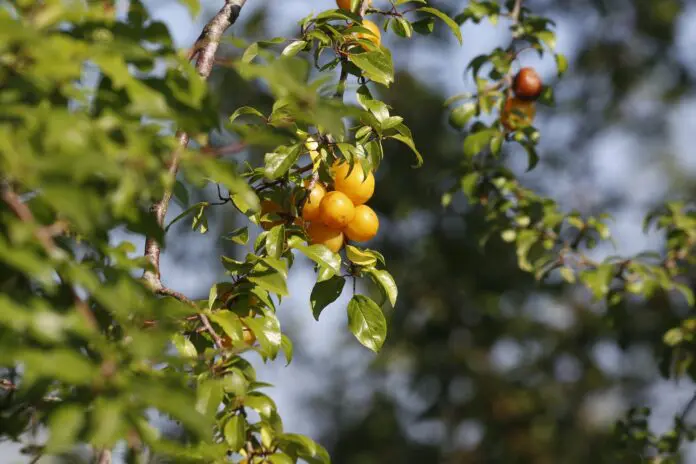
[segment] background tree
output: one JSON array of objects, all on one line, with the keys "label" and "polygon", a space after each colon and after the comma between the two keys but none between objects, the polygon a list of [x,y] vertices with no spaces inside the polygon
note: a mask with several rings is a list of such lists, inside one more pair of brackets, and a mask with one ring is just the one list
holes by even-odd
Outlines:
[{"label": "background tree", "polygon": [[[625,208],[622,194],[587,203],[587,197],[566,197],[557,180],[594,182],[583,151],[612,128],[638,132],[646,142],[665,136],[654,118],[689,87],[689,70],[672,55],[675,25],[685,13],[673,2],[555,5],[523,3],[472,2],[455,8],[448,2],[431,2],[467,29],[491,22],[508,37],[473,62],[484,81],[443,109],[444,95],[404,72],[391,75],[389,55],[398,61],[420,42],[440,50],[460,29],[437,10],[420,10],[421,2],[378,4],[364,11],[378,24],[388,24],[381,34],[393,53],[374,47],[347,11],[309,17],[284,40],[264,40],[267,10],[230,1],[206,30],[190,53],[200,74],[212,73],[213,94],[207,95],[192,69],[174,52],[168,33],[136,2],[115,22],[109,5],[99,2],[85,10],[65,9],[60,1],[46,6],[9,4],[6,20],[8,36],[4,75],[5,115],[3,249],[5,313],[1,355],[10,370],[4,379],[3,433],[25,440],[29,425],[48,424],[49,440],[29,440],[28,455],[54,453],[82,441],[104,449],[125,438],[127,459],[143,458],[151,451],[181,459],[212,461],[236,450],[275,462],[326,459],[323,450],[305,438],[283,432],[273,402],[259,391],[245,353],[253,331],[255,348],[265,359],[290,346],[289,338],[280,338],[271,294],[282,295],[292,247],[312,258],[321,281],[310,305],[317,316],[341,284],[328,274],[337,261],[332,253],[305,245],[295,217],[302,214],[304,180],[331,182],[327,169],[336,155],[376,166],[376,195],[368,204],[380,213],[380,231],[370,248],[381,251],[401,290],[396,312],[386,311],[391,331],[385,349],[364,381],[377,395],[355,401],[354,340],[332,359],[322,358],[316,371],[336,382],[321,409],[330,426],[322,439],[337,462],[587,462],[639,462],[647,456],[678,459],[673,451],[690,432],[680,426],[662,439],[646,434],[642,411],[635,411],[613,434],[607,424],[597,424],[588,401],[616,387],[639,404],[659,362],[665,375],[689,375],[690,295],[688,283],[691,218],[675,204],[657,219],[669,233],[665,253],[603,261],[607,248],[589,249],[609,236],[600,212]],[[147,256],[154,265],[162,237],[147,210],[172,188],[183,213],[168,233],[167,251],[192,241],[185,218],[200,232],[222,230],[223,267],[229,273],[202,303],[167,287],[169,268],[149,268],[145,287],[133,271],[148,265],[126,245],[109,240],[108,233],[125,229],[150,239]],[[532,126],[507,134],[500,118],[514,74],[534,51],[508,54],[511,35],[513,52],[542,44],[547,57],[563,24],[592,32],[581,41],[567,77],[556,87],[554,74],[543,73],[547,88],[536,106],[542,142]],[[348,249],[344,273],[365,275],[355,289],[379,302],[397,298],[376,253]],[[359,330],[384,326],[374,305],[358,298],[350,325],[365,346],[379,348],[384,332]],[[149,434],[141,418],[150,407],[181,423],[173,442]],[[246,42],[239,39],[216,53],[216,35],[242,4]],[[617,373],[608,370],[598,347],[618,343],[637,366]],[[654,94],[671,99],[637,113],[625,108],[645,91],[645,83],[660,83]],[[655,53],[636,53],[611,34],[633,17],[627,35]],[[160,129],[174,127],[194,137],[189,150],[181,151]],[[412,151],[402,117],[427,161],[420,170],[410,168]],[[161,175],[172,154],[180,159],[181,184]],[[86,149],[71,133],[79,124],[94,135],[84,140],[105,145]],[[93,310],[101,334],[82,332],[76,314],[90,320]],[[55,46],[39,57],[28,51],[40,40]],[[326,69],[309,72],[310,46]],[[215,417],[213,445],[209,434],[219,395],[225,407]],[[553,130],[558,120],[573,127],[570,137]],[[258,213],[256,198],[281,206]],[[52,244],[70,254],[46,259]],[[557,28],[534,14],[563,19]],[[200,189],[210,180],[222,186],[219,199],[215,188]],[[219,132],[219,115],[233,120]],[[249,220],[270,229],[258,235]],[[319,180],[311,173],[320,152]],[[309,132],[320,146],[305,144]],[[122,50],[125,70],[113,50]],[[355,76],[374,81],[361,87]],[[197,383],[192,399],[188,377]],[[164,350],[173,341],[179,354]],[[253,243],[253,256],[240,248]],[[560,206],[536,192],[558,198]],[[355,313],[370,314],[356,323]],[[348,107],[334,97],[346,95]],[[567,64],[560,56],[557,72]]]}]

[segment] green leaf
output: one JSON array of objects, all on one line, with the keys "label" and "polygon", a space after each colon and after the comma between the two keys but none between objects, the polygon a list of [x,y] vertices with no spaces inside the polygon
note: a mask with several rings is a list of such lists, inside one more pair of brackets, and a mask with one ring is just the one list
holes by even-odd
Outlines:
[{"label": "green leaf", "polygon": [[568,63],[567,59],[564,55],[559,53],[555,55],[555,59],[557,67],[557,72],[559,77],[561,76],[567,71],[568,67]]},{"label": "green leaf", "polygon": [[556,35],[551,31],[545,30],[547,31],[541,31],[536,34],[536,36],[548,46],[551,50],[555,49],[556,45]]},{"label": "green leaf", "polygon": [[196,349],[192,342],[186,337],[182,334],[178,333],[174,335],[172,340],[174,345],[179,353],[186,358],[195,358],[198,354]]},{"label": "green leaf", "polygon": [[349,328],[361,344],[375,352],[379,352],[385,340],[387,331],[386,320],[380,308],[374,301],[367,297],[362,295],[354,295],[348,305],[348,318]]},{"label": "green leaf", "polygon": [[298,250],[310,259],[322,266],[330,270],[335,274],[340,274],[341,259],[339,255],[333,252],[323,245],[312,245],[310,246],[304,245],[299,237],[295,236],[289,240],[289,246]]},{"label": "green leaf", "polygon": [[398,294],[398,289],[395,280],[389,272],[385,270],[380,270],[372,269],[368,271],[370,275],[373,279],[381,288],[387,296],[393,308],[395,306]]},{"label": "green leaf", "polygon": [[423,35],[430,35],[434,30],[435,20],[434,18],[428,17],[414,22],[412,23],[413,29],[416,33]]},{"label": "green leaf", "polygon": [[422,156],[416,147],[412,137],[410,135],[398,134],[394,134],[396,135],[391,135],[387,137],[401,142],[409,147],[415,155],[417,159],[416,164],[412,167],[418,167],[422,166],[423,162]]},{"label": "green leaf", "polygon": [[293,344],[290,338],[287,335],[283,334],[281,336],[281,349],[283,352],[287,361],[286,366],[292,362],[294,349],[293,348]]},{"label": "green leaf", "polygon": [[307,46],[307,42],[302,40],[298,40],[290,43],[289,45],[285,47],[281,54],[284,56],[294,56]]},{"label": "green leaf", "polygon": [[428,13],[442,20],[448,26],[455,36],[460,44],[463,44],[463,40],[460,28],[458,24],[451,18],[441,11],[437,9],[429,7],[425,7],[423,8],[419,8],[416,10],[421,12]]},{"label": "green leaf", "polygon": [[476,112],[476,104],[472,102],[469,102],[454,108],[450,114],[449,119],[449,123],[452,127],[456,129],[460,129],[466,126],[469,120],[473,117]]},{"label": "green leaf", "polygon": [[51,414],[48,422],[48,426],[50,434],[46,446],[47,453],[55,454],[70,450],[77,440],[77,438],[85,422],[85,413],[83,409],[75,405],[68,404],[60,407]]},{"label": "green leaf", "polygon": [[264,160],[265,165],[264,172],[265,177],[271,180],[274,180],[284,176],[297,160],[301,154],[300,145],[295,145],[287,151],[283,151],[276,153],[266,153]]},{"label": "green leaf", "polygon": [[248,106],[243,107],[239,108],[230,116],[229,121],[232,123],[238,118],[243,115],[251,115],[255,116],[264,120],[266,119],[264,115],[258,110],[252,107]]},{"label": "green leaf", "polygon": [[191,206],[186,209],[181,213],[174,218],[165,228],[165,232],[169,230],[173,225],[182,219],[194,212],[198,215],[202,214],[202,211],[209,205],[208,202],[200,202]]},{"label": "green leaf", "polygon": [[244,398],[244,406],[257,411],[262,418],[269,418],[277,411],[277,407],[274,401],[266,395],[261,393],[253,393]]},{"label": "green leaf", "polygon": [[279,453],[275,453],[266,459],[272,464],[295,464],[295,461],[288,456],[289,455]]},{"label": "green leaf", "polygon": [[539,162],[539,158],[538,154],[534,145],[530,143],[524,143],[522,144],[528,156],[528,163],[527,172],[533,170]]},{"label": "green leaf", "polygon": [[246,419],[241,415],[233,415],[226,423],[224,427],[224,434],[225,440],[231,451],[238,451],[243,447],[246,441]]},{"label": "green leaf", "polygon": [[221,327],[224,333],[234,341],[242,340],[243,336],[243,327],[239,317],[234,313],[228,310],[220,310],[212,313],[208,316],[213,322]]},{"label": "green leaf", "polygon": [[348,59],[359,68],[363,71],[364,77],[388,87],[394,80],[394,70],[391,55],[386,48],[362,53],[352,53],[348,55]]},{"label": "green leaf", "polygon": [[213,380],[201,378],[198,385],[195,409],[199,413],[209,417],[215,414],[223,398],[223,383],[217,380]]},{"label": "green leaf", "polygon": [[280,296],[287,296],[288,293],[286,280],[281,273],[274,269],[266,268],[267,269],[257,268],[248,277],[249,281],[268,291],[275,293]]},{"label": "green leaf", "polygon": [[500,132],[494,129],[487,129],[469,134],[464,141],[464,153],[469,159],[479,153],[490,144],[491,140]]},{"label": "green leaf", "polygon": [[255,335],[259,344],[259,352],[265,357],[275,359],[278,352],[281,347],[282,339],[279,322],[276,316],[271,312],[266,312],[263,317],[246,317],[241,319],[244,323]]},{"label": "green leaf", "polygon": [[274,258],[280,258],[284,252],[285,238],[285,228],[283,224],[275,226],[267,233],[265,241],[266,253],[267,251],[268,255]]},{"label": "green leaf", "polygon": [[396,17],[391,23],[391,27],[394,32],[401,37],[407,38],[411,37],[413,32],[413,28],[410,22],[406,19],[402,17]]},{"label": "green leaf", "polygon": [[206,202],[204,205],[200,206],[198,210],[194,216],[192,224],[192,230],[199,230],[201,234],[205,234],[208,230],[208,222],[207,217],[205,213],[208,206]]},{"label": "green leaf", "polygon": [[310,299],[312,310],[315,320],[318,320],[321,313],[327,306],[335,301],[339,298],[343,290],[345,283],[345,278],[338,276],[334,276],[329,279],[315,284],[311,293]]},{"label": "green leaf", "polygon": [[100,447],[110,448],[115,445],[122,432],[124,411],[123,406],[120,401],[108,400],[103,397],[96,399],[94,404],[90,422],[90,431],[91,437],[89,441],[95,446]]},{"label": "green leaf", "polygon": [[245,245],[248,243],[249,235],[248,228],[245,226],[235,229],[224,236],[224,239],[233,241],[233,242],[241,245]]},{"label": "green leaf", "polygon": [[355,264],[366,267],[374,265],[377,261],[377,258],[373,254],[368,251],[362,250],[356,247],[351,245],[346,245],[346,254],[349,260]]}]

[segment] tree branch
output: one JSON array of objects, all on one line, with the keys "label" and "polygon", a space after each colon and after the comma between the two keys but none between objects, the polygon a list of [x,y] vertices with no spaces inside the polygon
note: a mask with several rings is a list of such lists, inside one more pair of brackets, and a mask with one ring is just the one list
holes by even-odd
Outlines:
[{"label": "tree branch", "polygon": [[[172,297],[198,310],[199,309],[195,302],[191,300],[183,294],[169,288],[160,285],[160,288],[155,289],[155,293],[160,295]],[[213,339],[216,345],[219,349],[223,349],[223,343],[221,338],[211,325],[209,320],[205,314],[199,313],[198,317],[203,325],[204,329],[208,332]]]},{"label": "tree branch", "polygon": [[[225,4],[213,18],[206,25],[192,48],[191,58],[195,55],[196,59],[195,67],[199,74],[205,79],[209,77],[213,68],[216,53],[223,35],[228,28],[234,24],[247,0],[225,0]],[[145,255],[153,268],[144,273],[145,280],[155,289],[161,288],[160,265],[161,244],[156,242],[152,237],[147,237],[145,247]],[[179,169],[182,151],[187,147],[189,140],[189,134],[180,131],[176,134],[178,149],[174,152],[167,172],[171,177],[175,177]],[[162,199],[152,205],[150,210],[156,219],[159,226],[163,226],[164,221],[173,192],[169,188],[163,195]]]},{"label": "tree branch", "polygon": [[522,4],[522,0],[515,0],[515,2],[512,10],[511,11],[511,18],[513,22],[513,23],[517,24],[519,21],[519,19],[521,11]]}]

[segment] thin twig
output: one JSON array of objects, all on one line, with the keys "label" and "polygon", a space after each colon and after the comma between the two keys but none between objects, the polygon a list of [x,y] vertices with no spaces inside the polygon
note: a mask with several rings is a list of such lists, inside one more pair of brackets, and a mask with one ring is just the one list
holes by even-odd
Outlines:
[{"label": "thin twig", "polygon": [[230,144],[219,147],[212,147],[208,146],[203,148],[201,152],[208,155],[217,156],[222,156],[230,154],[237,154],[243,152],[247,147],[247,145],[241,142],[235,142]]},{"label": "thin twig", "polygon": [[[164,296],[169,296],[178,300],[198,310],[199,309],[195,302],[190,299],[183,294],[172,289],[162,286],[153,290],[155,293]],[[198,316],[205,329],[211,336],[219,349],[223,349],[223,343],[221,338],[212,326],[209,320],[205,314],[200,313]]]},{"label": "thin twig", "polygon": [[362,0],[361,6],[359,11],[361,17],[364,17],[368,9],[370,4],[370,0]]},{"label": "thin twig", "polygon": [[[226,0],[224,5],[214,17],[206,25],[192,48],[195,53],[190,53],[191,57],[196,56],[196,62],[195,67],[198,73],[205,79],[209,77],[213,68],[216,53],[223,35],[227,29],[235,23],[246,0]],[[145,254],[153,269],[144,272],[144,278],[154,288],[162,287],[160,275],[160,263],[161,245],[152,237],[146,237]],[[177,135],[178,149],[174,152],[167,172],[171,177],[175,177],[178,171],[182,152],[187,146],[189,141],[189,134],[179,131]],[[172,189],[167,189],[164,193],[162,199],[152,205],[151,210],[157,221],[158,225],[162,228],[172,194]]]},{"label": "thin twig", "polygon": [[111,450],[106,449],[102,449],[98,454],[95,461],[95,464],[111,464],[112,462],[112,455]]},{"label": "thin twig", "polygon": [[[687,417],[696,404],[696,392],[695,392],[690,399],[684,408],[679,418],[679,422],[681,423],[682,427],[682,429],[685,428],[685,422]],[[681,437],[681,432],[680,435]]]},{"label": "thin twig", "polygon": [[[37,226],[34,216],[29,207],[22,201],[14,190],[8,185],[3,185],[2,190],[2,199],[21,221],[34,226],[34,234],[44,250],[50,256],[54,256],[60,251],[53,239],[53,236],[47,228]],[[77,295],[71,287],[71,289],[76,307],[87,323],[93,330],[99,326],[92,312],[86,303],[81,299]]]}]

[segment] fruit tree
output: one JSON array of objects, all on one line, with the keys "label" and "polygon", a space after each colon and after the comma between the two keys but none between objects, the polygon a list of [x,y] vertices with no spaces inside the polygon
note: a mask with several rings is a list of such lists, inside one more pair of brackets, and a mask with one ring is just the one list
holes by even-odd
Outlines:
[{"label": "fruit tree", "polygon": [[[544,158],[536,112],[554,112],[554,84],[568,72],[568,59],[556,50],[556,24],[522,0],[461,2],[456,12],[443,2],[420,0],[340,0],[322,12],[308,2],[293,36],[264,38],[240,27],[255,0],[214,0],[196,41],[183,51],[174,46],[171,33],[142,0],[114,1],[20,0],[0,3],[0,354],[0,439],[20,443],[30,463],[86,446],[94,463],[116,462],[114,449],[129,463],[147,462],[156,455],[174,462],[329,463],[332,454],[316,439],[286,429],[269,385],[254,371],[253,356],[280,369],[293,360],[293,341],[278,318],[280,304],[297,291],[287,283],[300,262],[311,263],[314,278],[307,309],[317,321],[324,311],[343,310],[354,345],[379,353],[385,346],[390,321],[399,319],[398,281],[391,272],[389,239],[399,213],[385,217],[379,204],[380,192],[397,186],[400,169],[419,170],[439,146],[422,146],[397,105],[387,104],[385,96],[404,76],[395,70],[397,43],[424,40],[444,34],[466,47],[462,26],[486,21],[506,32],[508,42],[473,58],[466,69],[474,91],[448,97],[449,121],[461,146],[454,165],[434,185],[442,215],[458,203],[477,213],[476,242],[453,239],[447,250],[484,250],[504,263],[511,256],[534,288],[578,286],[609,309],[594,329],[618,340],[632,339],[630,318],[617,317],[633,301],[680,299],[683,309],[661,319],[651,345],[667,379],[693,375],[693,294],[688,282],[696,231],[693,211],[683,203],[669,201],[645,219],[666,234],[664,250],[632,256],[599,256],[591,251],[611,238],[607,215],[571,212],[529,186],[510,158],[523,155],[529,172]],[[485,462],[565,462],[563,452],[544,454],[555,443],[555,415],[533,409],[545,397],[563,396],[558,390],[535,390],[532,376],[520,379],[528,391],[523,398],[499,395],[477,351],[455,350],[441,363],[467,356],[467,374],[496,399],[480,404],[502,425],[488,429],[485,440],[506,442],[506,446],[478,458]],[[225,276],[207,283],[207,296],[191,295],[169,285],[174,268],[163,263],[162,254],[182,239],[181,224],[191,225],[186,234],[214,235],[210,224],[218,217],[234,217],[235,226],[221,231],[226,250],[214,263],[196,262],[198,270],[221,265]],[[685,419],[695,400],[678,413],[673,428],[661,435],[648,428],[645,409],[634,409],[616,422],[612,451],[623,460],[636,456],[676,463],[682,443],[696,435]],[[405,291],[422,290],[418,304],[436,310],[449,300],[467,299],[466,282],[441,282],[448,291],[428,294],[416,276]],[[521,54],[535,52],[556,62],[555,78],[545,82],[537,68],[522,65]],[[232,94],[231,86],[208,78],[223,70],[254,95]],[[181,1],[193,16],[202,12],[198,0]],[[534,324],[522,325],[507,336],[524,338]],[[441,460],[473,459],[452,449]],[[344,292],[351,294],[345,309],[336,303]],[[394,347],[388,360],[409,356]],[[411,158],[392,158],[395,150],[407,150]],[[576,409],[561,401],[557,414]],[[427,254],[429,250],[412,246],[408,253]],[[475,318],[491,318],[496,310],[488,309]],[[530,415],[533,426],[519,426]],[[492,279],[502,286],[503,272]],[[338,445],[333,460],[342,461]]]}]

